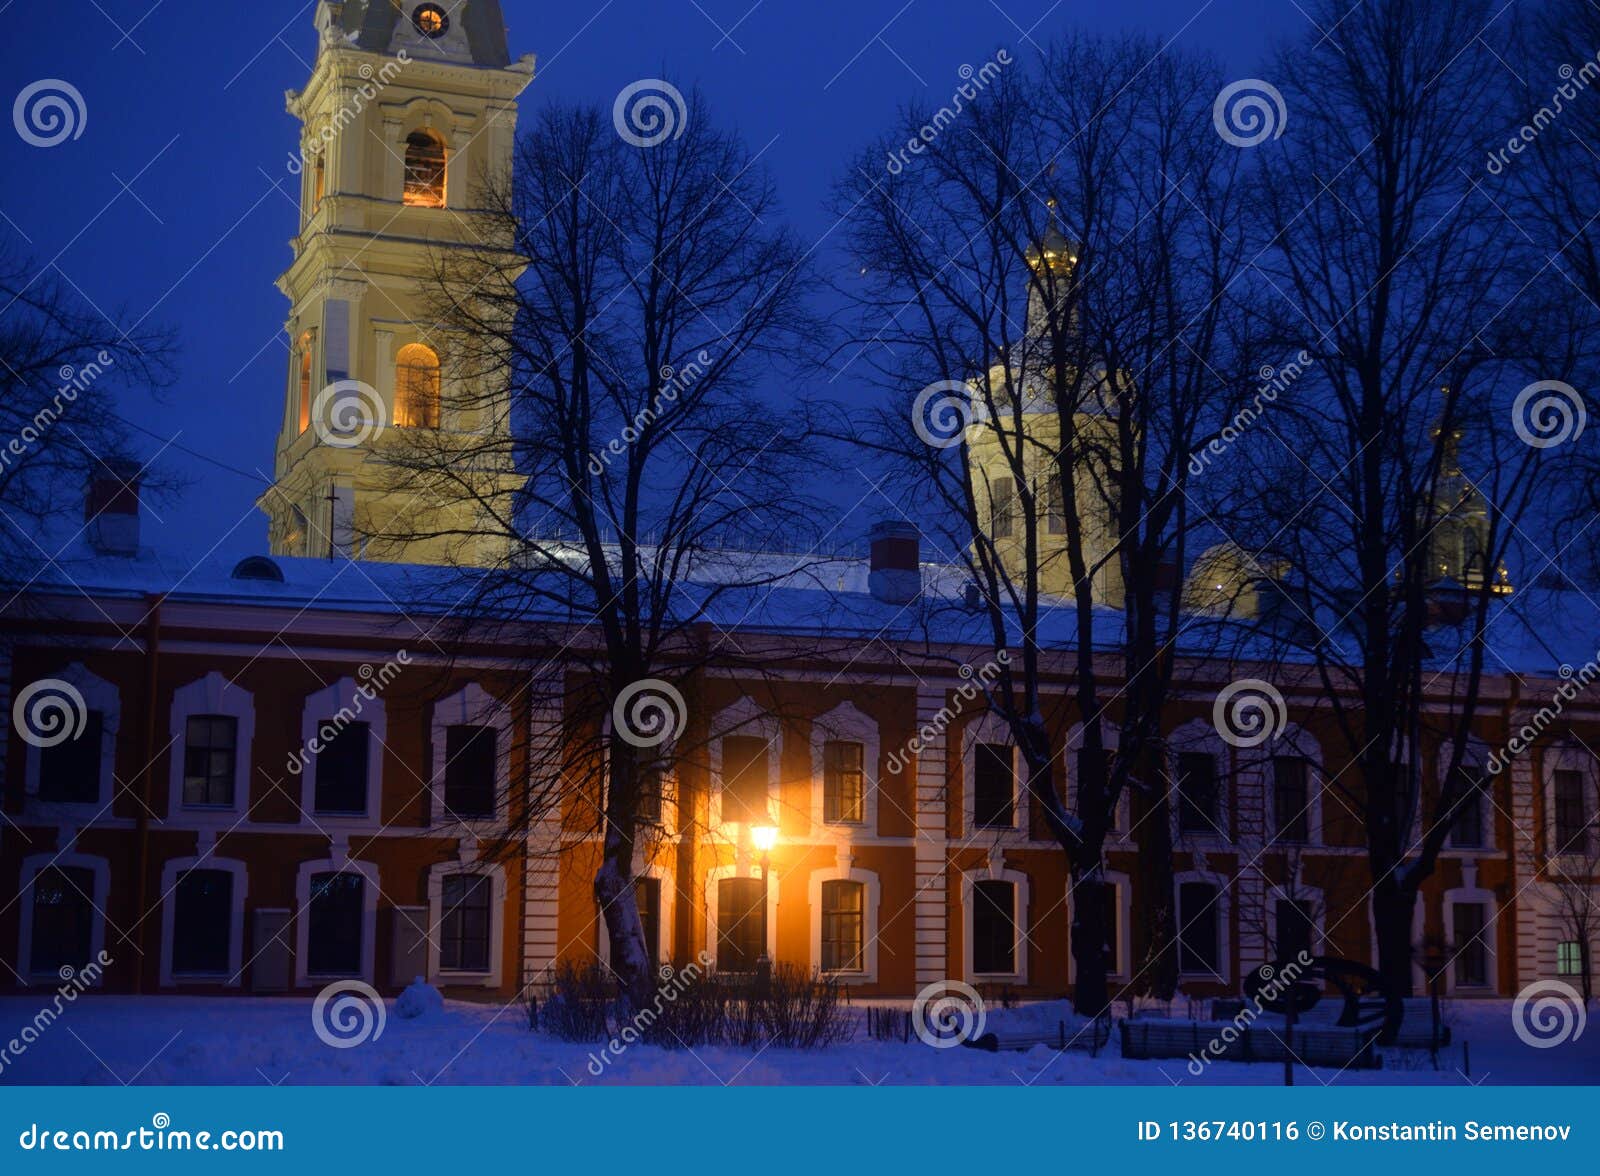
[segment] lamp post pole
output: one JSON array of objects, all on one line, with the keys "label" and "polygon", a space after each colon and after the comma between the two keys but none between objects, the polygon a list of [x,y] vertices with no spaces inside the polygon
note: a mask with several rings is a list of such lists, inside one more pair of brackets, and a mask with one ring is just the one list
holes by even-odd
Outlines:
[{"label": "lamp post pole", "polygon": [[762,934],[761,951],[757,964],[759,982],[764,989],[770,980],[772,967],[772,962],[768,954],[768,949],[770,929],[768,923],[770,904],[770,850],[763,848],[761,866],[763,887],[762,894]]}]

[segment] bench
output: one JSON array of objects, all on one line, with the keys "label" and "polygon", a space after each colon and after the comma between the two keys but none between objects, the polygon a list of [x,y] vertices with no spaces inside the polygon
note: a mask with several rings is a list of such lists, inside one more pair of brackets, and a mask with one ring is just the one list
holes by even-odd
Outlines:
[{"label": "bench", "polygon": [[1110,1040],[1112,1022],[1110,1017],[1101,1017],[1094,1020],[1071,1025],[1060,1021],[1054,1031],[1035,1028],[991,1031],[963,1043],[966,1047],[995,1052],[1002,1050],[1027,1050],[1039,1045],[1063,1051],[1070,1050],[1088,1051],[1093,1058]]},{"label": "bench", "polygon": [[1381,1069],[1381,1058],[1376,1049],[1376,1032],[1335,1026],[1297,1024],[1287,1045],[1285,1027],[1277,1021],[1242,1025],[1229,1021],[1198,1022],[1144,1018],[1120,1022],[1122,1057],[1132,1059],[1204,1058],[1240,1062],[1281,1062],[1291,1055],[1304,1065]]}]

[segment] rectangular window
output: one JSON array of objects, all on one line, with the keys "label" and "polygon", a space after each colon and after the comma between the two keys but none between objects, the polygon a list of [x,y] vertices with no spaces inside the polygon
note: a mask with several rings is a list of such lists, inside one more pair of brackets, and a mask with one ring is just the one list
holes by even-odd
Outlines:
[{"label": "rectangular window", "polygon": [[636,905],[641,919],[646,951],[652,970],[658,966],[660,959],[661,919],[661,884],[659,879],[644,877],[636,880],[635,889]]},{"label": "rectangular window", "polygon": [[1278,899],[1275,904],[1277,961],[1295,961],[1303,951],[1308,956],[1313,955],[1314,919],[1310,906],[1304,902],[1288,899]]},{"label": "rectangular window", "polygon": [[1180,973],[1220,977],[1221,950],[1219,896],[1216,886],[1205,882],[1184,882],[1178,887],[1179,955]]},{"label": "rectangular window", "polygon": [[196,715],[187,718],[184,754],[183,804],[196,807],[231,807],[235,800],[234,794],[238,728],[238,720],[232,716]]},{"label": "rectangular window", "polygon": [[[367,808],[367,785],[369,762],[369,725],[365,722],[352,722],[337,731],[316,756],[314,806],[317,813],[353,815],[365,815]],[[334,720],[328,720],[322,727],[333,727]]]},{"label": "rectangular window", "polygon": [[357,975],[361,974],[364,921],[365,878],[356,872],[339,872],[312,875],[308,909],[307,970],[310,975],[324,976]]},{"label": "rectangular window", "polygon": [[446,752],[444,798],[447,815],[452,818],[492,819],[497,813],[497,729],[491,726],[477,725],[453,725],[446,728]]},{"label": "rectangular window", "polygon": [[1180,828],[1184,833],[1220,835],[1218,805],[1218,786],[1215,759],[1209,752],[1184,752],[1177,756]]},{"label": "rectangular window", "polygon": [[1276,838],[1281,842],[1292,844],[1307,844],[1309,840],[1309,774],[1307,760],[1298,756],[1276,756],[1272,761],[1274,812]]},{"label": "rectangular window", "polygon": [[860,972],[864,970],[864,885],[842,879],[822,882],[821,967],[823,971]]},{"label": "rectangular window", "polygon": [[1015,528],[1016,500],[1014,479],[1007,477],[997,477],[990,482],[991,535],[995,538],[1011,538]]},{"label": "rectangular window", "polygon": [[987,879],[974,883],[972,899],[972,918],[973,936],[972,955],[974,972],[980,974],[1008,975],[1016,972],[1016,932],[1015,885],[1002,880]]},{"label": "rectangular window", "polygon": [[[1087,749],[1081,749],[1077,754],[1078,786],[1080,791],[1088,787],[1096,788],[1103,796],[1108,794],[1113,754],[1109,749],[1101,749],[1097,754]],[[1119,828],[1118,806],[1111,805],[1107,814],[1107,829],[1114,832]]]},{"label": "rectangular window", "polygon": [[1558,942],[1556,970],[1558,976],[1581,976],[1583,972],[1583,955],[1581,942],[1576,940]]},{"label": "rectangular window", "polygon": [[90,961],[92,944],[94,875],[92,870],[79,867],[48,867],[34,874],[29,969],[34,973],[60,973],[63,968],[80,969]]},{"label": "rectangular window", "polygon": [[103,730],[103,712],[87,711],[83,728],[78,737],[41,749],[39,757],[39,801],[81,804],[99,803]]},{"label": "rectangular window", "polygon": [[728,736],[721,741],[722,761],[722,820],[758,824],[764,823],[772,819],[768,809],[768,747],[766,739],[750,736]]},{"label": "rectangular window", "polygon": [[1555,845],[1555,854],[1582,854],[1587,851],[1589,838],[1584,772],[1571,770],[1558,770],[1554,772],[1553,785]]},{"label": "rectangular window", "polygon": [[174,893],[172,968],[174,975],[227,976],[230,964],[233,875],[227,871],[196,869],[184,872],[179,878]]},{"label": "rectangular window", "polygon": [[1476,988],[1488,987],[1489,982],[1487,945],[1485,941],[1486,912],[1484,906],[1478,903],[1458,903],[1453,906],[1452,922],[1455,977],[1457,987]]},{"label": "rectangular window", "polygon": [[1063,535],[1067,533],[1066,516],[1062,483],[1058,472],[1052,471],[1046,478],[1045,497],[1047,505],[1047,532],[1052,535]]},{"label": "rectangular window", "polygon": [[484,875],[460,874],[447,876],[442,880],[440,938],[440,968],[445,971],[483,973],[490,971],[492,879]]},{"label": "rectangular window", "polygon": [[1483,816],[1484,810],[1482,783],[1475,776],[1463,770],[1457,773],[1457,787],[1462,790],[1454,808],[1451,818],[1449,838],[1450,844],[1456,848],[1482,848],[1484,844]]},{"label": "rectangular window", "polygon": [[864,745],[858,742],[828,741],[824,744],[824,819],[829,822],[844,823],[861,823],[864,819]]},{"label": "rectangular window", "polygon": [[753,972],[763,954],[766,940],[766,910],[763,881],[758,878],[725,878],[718,881],[718,967],[720,971]]},{"label": "rectangular window", "polygon": [[1015,822],[1015,785],[1012,748],[1006,745],[989,743],[978,743],[974,750],[973,785],[973,823],[978,828],[1012,828]]}]

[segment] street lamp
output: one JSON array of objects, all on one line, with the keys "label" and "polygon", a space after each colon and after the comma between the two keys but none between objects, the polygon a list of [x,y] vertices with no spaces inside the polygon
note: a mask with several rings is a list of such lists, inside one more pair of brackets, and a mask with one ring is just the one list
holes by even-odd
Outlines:
[{"label": "street lamp", "polygon": [[768,954],[768,934],[770,852],[778,839],[779,831],[776,825],[752,825],[749,830],[752,843],[761,854],[762,890],[761,927],[762,931],[761,950],[757,963],[758,980],[764,986],[770,978],[772,962]]}]

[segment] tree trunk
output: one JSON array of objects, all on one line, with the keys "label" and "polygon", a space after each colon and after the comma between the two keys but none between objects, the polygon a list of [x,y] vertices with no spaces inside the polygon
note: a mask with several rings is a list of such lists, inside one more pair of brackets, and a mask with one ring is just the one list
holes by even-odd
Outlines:
[{"label": "tree trunk", "polygon": [[1377,968],[1385,982],[1391,1023],[1398,1025],[1402,999],[1412,994],[1413,961],[1412,924],[1415,906],[1415,892],[1404,886],[1384,885],[1376,890],[1373,897],[1373,913],[1378,951]]},{"label": "tree trunk", "polygon": [[633,866],[636,763],[634,749],[619,738],[611,739],[610,769],[605,809],[605,829],[601,864],[592,887],[603,918],[609,945],[610,969],[618,982],[626,1011],[630,1013],[651,1003],[654,983],[637,904]]},{"label": "tree trunk", "polygon": [[1173,878],[1173,842],[1165,771],[1157,754],[1144,753],[1134,765],[1133,777],[1146,782],[1145,788],[1133,790],[1132,814],[1138,849],[1138,883],[1135,893],[1135,962],[1144,961],[1137,969],[1142,973],[1141,989],[1160,1000],[1171,1000],[1177,992],[1178,978],[1177,940],[1178,934]]},{"label": "tree trunk", "polygon": [[1072,872],[1072,917],[1070,946],[1075,967],[1073,1002],[1075,1011],[1086,1017],[1097,1017],[1107,1010],[1110,1000],[1104,954],[1106,931],[1104,914],[1106,889],[1099,861]]}]

